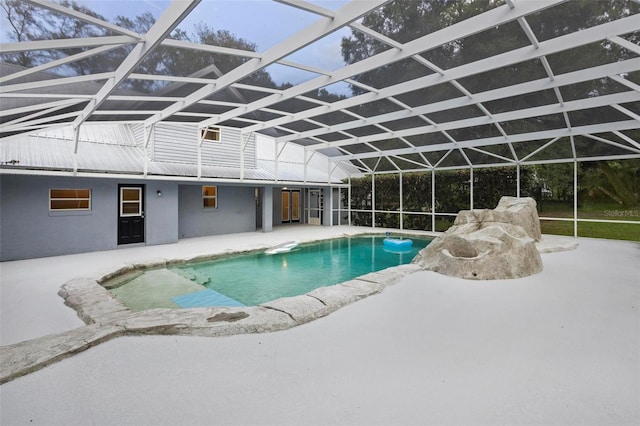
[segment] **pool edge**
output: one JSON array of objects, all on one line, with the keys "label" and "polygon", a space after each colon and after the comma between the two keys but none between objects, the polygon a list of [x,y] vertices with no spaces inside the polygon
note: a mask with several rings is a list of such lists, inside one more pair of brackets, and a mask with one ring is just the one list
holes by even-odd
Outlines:
[{"label": "pool edge", "polygon": [[401,265],[370,273],[342,283],[315,289],[303,295],[281,298],[252,307],[222,307],[167,309],[160,308],[136,312],[127,307],[101,284],[114,276],[137,270],[158,268],[173,264],[173,260],[156,258],[134,264],[120,265],[84,276],[76,277],[63,284],[58,293],[64,300],[64,304],[75,310],[78,316],[87,325],[75,329],[1,347],[0,385],[33,372],[104,342],[123,336],[142,335],[176,335],[210,337],[218,337],[242,334],[275,332],[295,327],[326,316],[337,310],[370,296],[379,293],[405,276],[420,269],[414,264]]}]

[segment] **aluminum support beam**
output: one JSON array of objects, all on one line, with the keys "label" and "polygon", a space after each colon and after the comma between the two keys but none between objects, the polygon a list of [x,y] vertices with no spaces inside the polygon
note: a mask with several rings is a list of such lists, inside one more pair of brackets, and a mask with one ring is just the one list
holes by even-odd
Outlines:
[{"label": "aluminum support beam", "polygon": [[[327,35],[358,19],[372,10],[388,2],[390,0],[373,0],[365,2],[353,2],[349,3],[338,11],[335,18],[323,18],[314,24],[295,34],[279,44],[263,53],[261,58],[252,58],[232,71],[219,78],[216,84],[210,84],[186,96],[182,102],[175,103],[145,121],[146,125],[159,121],[219,91],[265,67],[297,51]],[[199,126],[215,125],[225,119],[215,119],[202,121]],[[250,110],[246,107],[242,107],[243,112],[236,115],[242,115]],[[250,132],[254,129],[246,129]]]},{"label": "aluminum support beam", "polygon": [[23,77],[53,68],[101,54],[122,46],[123,45],[114,45],[102,46],[78,53],[67,57],[52,61],[4,76],[0,77],[0,84],[3,84],[14,79]]},{"label": "aluminum support beam", "polygon": [[[167,8],[162,15],[151,28],[144,37],[144,42],[137,44],[116,70],[113,77],[106,82],[91,101],[85,108],[74,122],[74,126],[78,126],[88,118],[107,98],[118,86],[118,85],[128,77],[140,63],[166,36],[199,4],[201,0],[174,0]],[[155,123],[145,123],[146,127]]]},{"label": "aluminum support beam", "polygon": [[[408,129],[375,134],[356,138],[351,138],[330,142],[331,147],[345,146],[364,143],[370,143],[388,139],[433,133],[470,127],[531,118],[568,112],[595,108],[623,103],[640,102],[640,93],[631,91],[607,95],[567,102],[562,106],[554,104],[512,111],[499,114],[495,114],[491,117],[483,116],[419,127],[413,127]],[[313,145],[307,148],[313,150]]]},{"label": "aluminum support beam", "polygon": [[[399,61],[408,58],[425,51],[500,25],[505,23],[552,6],[566,0],[524,0],[518,3],[518,8],[512,10],[505,6],[499,7],[472,18],[419,38],[403,45],[402,49],[393,48],[335,71],[330,78],[323,76],[298,85],[286,90],[282,97],[268,97],[255,102],[243,110],[231,111],[221,116],[220,121],[228,120],[234,117],[266,106],[325,86],[344,79],[376,69],[389,63]],[[275,125],[270,123],[264,126],[257,126],[251,130],[258,130]],[[443,78],[439,73],[429,77]],[[448,81],[461,78],[456,75]],[[522,52],[518,49],[518,53],[521,61]],[[493,68],[498,67],[497,63],[493,63]],[[416,86],[412,85],[411,90],[415,90]],[[447,70],[447,75],[452,71]],[[441,83],[445,81],[437,81]]]},{"label": "aluminum support beam", "polygon": [[134,32],[97,18],[80,12],[53,2],[44,0],[22,0],[34,5],[62,14],[66,15],[72,18],[107,29],[114,32],[134,38],[140,39],[140,35]]},{"label": "aluminum support beam", "polygon": [[[262,124],[251,126],[252,130],[260,130],[292,121],[308,118],[335,110],[340,110],[412,91],[417,87],[424,88],[467,77],[498,68],[555,53],[574,47],[598,41],[606,37],[612,31],[631,31],[638,22],[631,17],[546,41],[540,44],[539,49],[533,49],[529,46],[450,69],[444,76],[433,74],[379,90],[377,93],[368,93],[333,103],[332,108],[320,107],[309,109],[293,116],[271,120]],[[635,58],[631,62],[625,61],[574,72],[564,75],[556,76],[552,82],[548,78],[487,92],[494,95],[488,99],[483,99],[476,93],[472,98],[464,97],[415,108],[411,111],[403,111],[387,114],[389,120],[405,118],[439,110],[471,105],[478,103],[547,89],[574,83],[576,79],[580,81],[588,81],[597,78],[606,70],[605,76],[636,71],[640,65],[640,58]],[[381,122],[378,120],[374,121],[370,119],[363,122],[351,122],[331,127],[331,132]],[[297,137],[303,138],[325,133],[325,129],[316,131],[301,132]],[[296,135],[280,138],[286,140],[295,139]],[[458,105],[445,106],[444,102],[453,103],[457,101]],[[627,62],[626,66],[620,65]],[[620,26],[622,20],[624,25]]]},{"label": "aluminum support beam", "polygon": [[[522,95],[588,81],[622,73],[633,72],[640,68],[640,57],[629,60],[605,65],[555,76],[553,81],[545,78],[474,94],[472,98],[465,96],[416,107],[409,110],[402,110],[370,117],[362,120],[355,120],[335,125],[287,136],[281,137],[281,141],[308,138],[326,133],[352,129],[363,126],[417,116],[439,111],[469,106],[479,102],[488,102],[510,97],[516,95]],[[386,95],[395,96],[412,90],[425,84],[424,78],[418,79],[381,89]],[[326,107],[316,107],[302,112],[288,118],[277,119],[266,122],[264,126],[269,126],[273,123],[287,120],[294,121],[305,119],[329,112]],[[333,103],[336,109],[350,108],[371,101],[377,100],[383,96],[378,95],[375,100],[369,93]]]},{"label": "aluminum support beam", "polygon": [[92,37],[73,39],[40,40],[24,42],[0,43],[0,50],[3,53],[17,53],[27,51],[59,49],[81,48],[98,46],[113,45],[123,45],[140,43],[139,39],[128,36],[106,36],[102,37]]},{"label": "aluminum support beam", "polygon": [[[515,134],[511,135],[507,138],[501,137],[494,137],[464,141],[458,141],[457,147],[452,143],[443,143],[412,148],[404,148],[385,151],[385,155],[405,155],[417,152],[434,152],[462,148],[480,147],[508,143],[515,143],[539,140],[552,139],[556,137],[568,137],[572,135],[581,135],[602,133],[638,129],[638,121],[632,120],[608,123],[573,127],[571,130],[566,128],[534,132]],[[377,158],[381,155],[377,152],[354,154],[331,157],[335,161],[343,161],[358,160],[370,158]],[[628,149],[632,151],[633,147]],[[437,167],[438,163],[433,166]]]}]

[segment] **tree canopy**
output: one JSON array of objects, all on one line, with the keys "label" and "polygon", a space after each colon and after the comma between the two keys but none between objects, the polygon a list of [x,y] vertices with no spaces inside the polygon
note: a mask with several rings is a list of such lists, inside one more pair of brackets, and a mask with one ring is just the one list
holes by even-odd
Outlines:
[{"label": "tree canopy", "polygon": [[[13,41],[24,41],[65,39],[83,37],[96,37],[114,35],[107,29],[46,10],[19,0],[3,0],[1,5],[5,12],[10,26],[7,36]],[[240,56],[225,55],[161,46],[147,56],[135,72],[153,75],[194,76],[214,79],[243,63],[247,59]],[[174,30],[171,35],[171,39],[232,48],[248,51],[256,51],[256,45],[223,29],[216,30],[202,22],[196,26],[191,34],[181,29]],[[113,71],[131,51],[131,47],[125,47],[69,63],[59,72],[75,75],[85,75]],[[17,56],[3,55],[3,61],[26,67],[31,67],[87,50],[87,48],[23,52]],[[132,19],[122,16],[117,16],[113,23],[123,28],[142,34],[146,33],[155,23],[155,19],[151,13],[147,12]],[[148,93],[161,89],[171,89],[170,84],[159,80],[142,80],[128,79],[122,88]],[[106,18],[98,14],[89,8],[74,1],[62,0],[61,5],[108,22]],[[260,71],[248,78],[257,84],[269,87],[277,87],[266,71]]]}]

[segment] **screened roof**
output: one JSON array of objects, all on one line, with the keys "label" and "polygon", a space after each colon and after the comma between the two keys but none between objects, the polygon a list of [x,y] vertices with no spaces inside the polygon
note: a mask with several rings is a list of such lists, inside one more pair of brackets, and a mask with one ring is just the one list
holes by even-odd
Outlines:
[{"label": "screened roof", "polygon": [[3,38],[0,98],[2,111],[0,137],[5,138],[67,124],[77,128],[88,122],[143,123],[148,129],[160,122],[198,123],[201,127],[229,126],[274,137],[279,144],[294,143],[331,158],[336,166],[355,166],[359,172],[400,171],[584,159],[640,158],[640,5],[637,1],[519,0],[460,2],[395,0],[235,2],[244,4],[244,12],[262,15],[256,40],[230,43],[218,32],[200,33],[201,38],[187,35],[195,30],[186,23],[194,17],[210,20],[216,31],[224,28],[225,22],[215,22],[216,8],[231,7],[231,2],[211,0],[151,1],[163,9],[143,32],[71,8],[43,0],[23,0],[34,8],[84,29],[74,36],[17,42]]}]

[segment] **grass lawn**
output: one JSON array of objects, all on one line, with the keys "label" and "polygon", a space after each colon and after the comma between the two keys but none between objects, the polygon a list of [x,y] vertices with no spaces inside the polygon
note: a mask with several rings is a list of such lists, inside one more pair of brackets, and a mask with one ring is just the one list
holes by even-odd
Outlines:
[{"label": "grass lawn", "polygon": [[[578,222],[578,236],[586,237],[640,241],[640,224],[583,222]],[[578,209],[578,219],[587,219],[635,221],[640,222],[640,206],[629,208],[625,208],[613,203],[608,203],[588,201],[580,205]],[[573,206],[567,203],[544,201],[540,207],[541,229],[543,233],[557,235],[573,235],[573,222],[543,220],[544,217],[567,218],[573,218]]]}]

